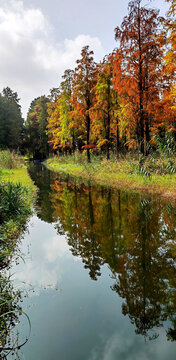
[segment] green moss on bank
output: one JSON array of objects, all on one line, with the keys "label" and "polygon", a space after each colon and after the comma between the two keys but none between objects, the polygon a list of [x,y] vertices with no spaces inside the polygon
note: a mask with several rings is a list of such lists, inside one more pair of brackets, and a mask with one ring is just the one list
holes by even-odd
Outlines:
[{"label": "green moss on bank", "polygon": [[46,165],[51,171],[60,172],[83,178],[82,179],[95,181],[99,183],[131,190],[146,192],[159,195],[172,200],[176,200],[176,174],[166,174],[162,175],[158,174],[156,170],[152,173],[149,172],[146,167],[139,167],[139,161],[132,159],[119,159],[119,161],[112,160],[108,161],[104,159],[100,160],[96,158],[89,164],[82,160],[76,163],[74,157],[55,157],[46,161]]}]

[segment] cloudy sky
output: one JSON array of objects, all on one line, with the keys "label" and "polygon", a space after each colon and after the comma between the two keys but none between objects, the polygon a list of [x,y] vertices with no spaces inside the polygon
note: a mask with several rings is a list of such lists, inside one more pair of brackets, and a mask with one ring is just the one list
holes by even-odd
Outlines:
[{"label": "cloudy sky", "polygon": [[[123,18],[127,13],[128,0],[91,0],[87,1],[77,0],[0,0],[0,91],[4,87],[9,86],[15,91],[17,91],[21,102],[24,117],[31,102],[35,97],[45,94],[48,95],[50,88],[58,86],[62,75],[65,69],[75,67],[75,60],[80,57],[81,48],[86,45],[90,45],[90,48],[94,50],[96,61],[102,59],[104,55],[112,51],[116,44],[114,38],[114,28],[121,23]],[[144,5],[160,9],[160,13],[164,15],[168,7],[164,0],[143,0]]]}]

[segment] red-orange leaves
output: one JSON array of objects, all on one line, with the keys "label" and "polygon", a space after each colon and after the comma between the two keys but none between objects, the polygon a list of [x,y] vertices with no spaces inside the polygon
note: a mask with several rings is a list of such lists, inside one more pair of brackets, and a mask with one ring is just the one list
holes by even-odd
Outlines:
[{"label": "red-orange leaves", "polygon": [[162,54],[162,50],[159,42],[154,34],[158,34],[160,19],[158,16],[158,11],[142,7],[141,6],[141,0],[134,0],[129,3],[129,14],[124,19],[120,29],[118,26],[115,30],[115,37],[120,43],[120,47],[117,51],[114,56],[113,83],[115,88],[123,99],[123,102],[130,104],[132,117],[130,120],[130,124],[132,121],[135,125],[135,131],[141,151],[144,153],[145,149],[145,143],[150,141],[150,129],[152,118],[150,115],[148,104],[154,103],[158,98],[160,90],[158,86],[158,81],[160,77],[161,70],[160,67]]}]

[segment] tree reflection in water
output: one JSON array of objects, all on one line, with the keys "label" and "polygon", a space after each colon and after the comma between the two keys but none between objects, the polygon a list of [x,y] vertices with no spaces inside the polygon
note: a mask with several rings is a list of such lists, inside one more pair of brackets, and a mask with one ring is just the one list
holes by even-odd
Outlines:
[{"label": "tree reflection in water", "polygon": [[61,178],[53,176],[52,184],[50,188],[50,198],[52,211],[52,217],[55,221],[58,219],[56,227],[59,234],[65,233],[73,255],[81,257],[85,268],[89,270],[90,277],[95,281],[101,274],[101,266],[105,263],[109,265],[114,283],[112,290],[118,293],[124,300],[122,307],[123,314],[128,315],[135,328],[136,333],[146,336],[150,339],[156,338],[158,334],[157,328],[162,327],[167,319],[172,323],[171,328],[167,329],[167,336],[169,340],[176,340],[176,222],[175,209],[158,199],[152,199],[148,196],[136,195],[88,184],[87,186],[82,184],[78,186],[66,176],[65,182]]}]

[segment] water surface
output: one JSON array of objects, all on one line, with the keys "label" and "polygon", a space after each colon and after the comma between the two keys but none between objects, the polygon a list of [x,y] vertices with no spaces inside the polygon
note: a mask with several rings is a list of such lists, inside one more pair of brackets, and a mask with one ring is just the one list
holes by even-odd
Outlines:
[{"label": "water surface", "polygon": [[[132,360],[175,359],[176,345],[176,214],[174,205],[160,199],[90,184],[85,185],[66,176],[57,175],[47,170],[42,166],[31,166],[29,172],[39,189],[38,198],[34,216],[30,220],[29,227],[20,247],[24,261],[19,258],[19,264],[14,264],[11,270],[15,286],[23,289],[22,309],[28,314],[31,322],[31,333],[28,342],[18,351],[19,359],[34,360]],[[20,316],[18,329],[20,341],[25,340],[30,326],[24,316]],[[11,353],[7,359],[15,359]]]}]

